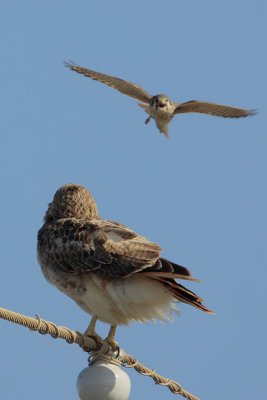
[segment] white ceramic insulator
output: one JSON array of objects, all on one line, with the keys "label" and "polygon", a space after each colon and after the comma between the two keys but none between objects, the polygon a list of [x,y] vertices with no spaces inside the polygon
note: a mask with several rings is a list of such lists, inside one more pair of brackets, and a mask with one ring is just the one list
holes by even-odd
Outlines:
[{"label": "white ceramic insulator", "polygon": [[117,365],[112,364],[102,360],[98,359],[90,366],[81,371],[77,379],[77,389],[80,400],[127,400],[130,394],[131,384],[129,376]]}]

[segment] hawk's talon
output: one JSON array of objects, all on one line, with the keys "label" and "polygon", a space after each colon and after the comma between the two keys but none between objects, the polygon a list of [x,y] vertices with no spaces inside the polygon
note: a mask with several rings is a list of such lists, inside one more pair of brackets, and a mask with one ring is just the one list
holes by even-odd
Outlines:
[{"label": "hawk's talon", "polygon": [[116,325],[111,325],[107,338],[106,337],[105,342],[109,344],[113,351],[119,350],[118,342],[114,339],[116,329]]},{"label": "hawk's talon", "polygon": [[85,336],[94,340],[98,350],[99,347],[100,349],[103,344],[103,340],[98,334],[94,333],[90,334],[86,333],[84,333],[84,337]]},{"label": "hawk's talon", "polygon": [[86,336],[92,338],[95,342],[97,346],[97,347],[101,347],[103,343],[103,341],[102,337],[95,332],[95,327],[97,319],[97,316],[95,315],[94,314],[89,325],[85,332],[84,331],[84,336]]},{"label": "hawk's talon", "polygon": [[113,351],[118,351],[119,353],[120,348],[117,341],[116,341],[108,336],[106,339],[103,340],[111,347]]}]

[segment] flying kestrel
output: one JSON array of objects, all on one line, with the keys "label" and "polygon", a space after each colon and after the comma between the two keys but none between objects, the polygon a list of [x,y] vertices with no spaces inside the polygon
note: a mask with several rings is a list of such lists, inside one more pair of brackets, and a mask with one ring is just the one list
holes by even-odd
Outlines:
[{"label": "flying kestrel", "polygon": [[90,192],[83,186],[76,184],[66,184],[56,192],[53,200],[49,205],[44,218],[44,223],[38,234],[37,254],[42,271],[46,279],[71,298],[87,313],[93,316],[85,334],[101,342],[101,338],[95,333],[95,326],[97,319],[111,325],[107,340],[115,348],[117,344],[114,339],[116,325],[127,325],[133,320],[141,322],[158,319],[164,321],[172,320],[172,314],[176,309],[174,303],[181,302],[187,303],[205,312],[213,313],[201,303],[202,299],[194,293],[175,281],[176,278],[193,281],[197,281],[186,268],[160,257],[161,248],[158,244],[150,242],[127,227],[118,223],[100,218],[98,213],[96,204]]},{"label": "flying kestrel", "polygon": [[145,122],[148,123],[151,117],[154,119],[159,130],[169,138],[168,125],[169,123],[176,114],[187,113],[203,113],[223,117],[236,118],[245,117],[249,115],[254,115],[255,111],[212,103],[197,100],[193,100],[183,103],[173,102],[167,95],[161,94],[153,96],[148,93],[138,85],[121,79],[81,67],[73,63],[65,62],[65,66],[76,72],[105,84],[113,88],[122,93],[141,101],[143,103],[138,103],[149,115]]}]

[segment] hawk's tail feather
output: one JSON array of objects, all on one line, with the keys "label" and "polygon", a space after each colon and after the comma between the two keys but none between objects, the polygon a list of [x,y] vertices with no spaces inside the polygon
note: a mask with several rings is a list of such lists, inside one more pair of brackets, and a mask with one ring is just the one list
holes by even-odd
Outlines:
[{"label": "hawk's tail feather", "polygon": [[168,290],[174,294],[174,296],[178,301],[186,303],[208,313],[215,314],[211,310],[204,306],[201,302],[205,300],[202,299],[193,292],[181,285],[177,283],[174,279],[170,278],[162,278],[158,277],[155,279],[165,286]]},{"label": "hawk's tail feather", "polygon": [[201,282],[197,279],[192,278],[190,271],[186,267],[179,265],[164,258],[159,258],[154,265],[145,269],[143,273],[152,274],[153,272],[153,276],[158,276],[161,278],[165,277],[168,278],[174,278],[193,281],[197,282]]}]

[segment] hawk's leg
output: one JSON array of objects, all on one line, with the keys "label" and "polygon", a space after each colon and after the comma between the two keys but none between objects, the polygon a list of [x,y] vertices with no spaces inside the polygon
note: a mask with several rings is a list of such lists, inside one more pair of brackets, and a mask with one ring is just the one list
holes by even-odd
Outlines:
[{"label": "hawk's leg", "polygon": [[148,117],[145,122],[146,125],[149,121],[150,121],[151,117]]},{"label": "hawk's leg", "polygon": [[85,336],[91,337],[95,340],[97,344],[101,344],[103,343],[103,339],[95,332],[95,327],[97,319],[98,319],[96,315],[93,315],[93,316],[88,327],[84,333]]},{"label": "hawk's leg", "polygon": [[107,338],[105,340],[112,348],[114,350],[118,349],[118,342],[116,342],[114,338],[117,326],[118,325],[111,325]]}]

